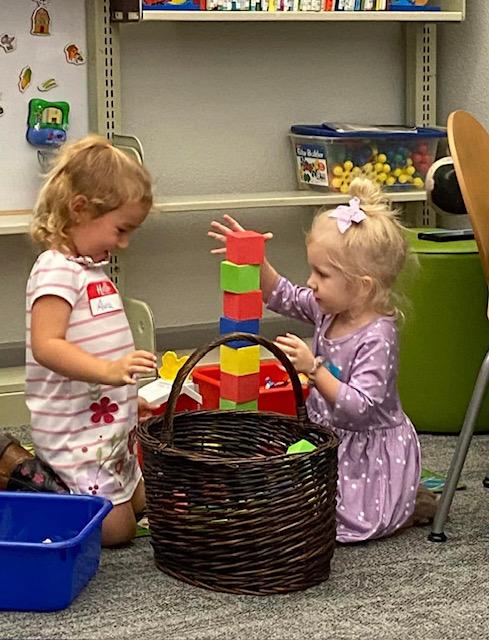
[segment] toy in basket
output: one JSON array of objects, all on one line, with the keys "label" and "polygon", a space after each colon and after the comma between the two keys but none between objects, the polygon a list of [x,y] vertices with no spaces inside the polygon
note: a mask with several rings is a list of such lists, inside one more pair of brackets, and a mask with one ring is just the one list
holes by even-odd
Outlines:
[{"label": "toy in basket", "polygon": [[[308,420],[299,379],[291,363],[281,350],[263,337],[244,333],[234,333],[219,338],[193,353],[178,373],[168,400],[166,413],[138,425],[137,432],[142,447],[148,512],[156,565],[165,573],[197,586],[230,593],[262,595],[301,590],[327,580],[335,544],[337,461],[338,439],[331,431]],[[193,368],[206,353],[222,344],[244,339],[266,347],[281,361],[290,376],[296,401],[297,417],[257,411],[198,411],[175,414],[176,403],[183,383]],[[314,451],[287,456],[288,446],[302,439],[314,445]]]}]

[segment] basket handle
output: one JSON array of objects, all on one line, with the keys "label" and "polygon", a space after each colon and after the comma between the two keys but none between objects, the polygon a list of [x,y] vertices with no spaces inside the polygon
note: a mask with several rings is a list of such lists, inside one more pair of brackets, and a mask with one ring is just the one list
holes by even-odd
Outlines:
[{"label": "basket handle", "polygon": [[292,384],[295,400],[297,417],[300,425],[304,425],[307,419],[307,412],[305,407],[301,383],[294,367],[284,352],[272,342],[262,336],[239,332],[235,332],[218,338],[210,342],[193,352],[178,372],[172,386],[163,420],[161,435],[161,441],[171,443],[173,438],[173,421],[178,398],[185,380],[198,362],[209,352],[219,346],[235,340],[246,340],[262,346],[271,351],[284,367],[288,374]]}]

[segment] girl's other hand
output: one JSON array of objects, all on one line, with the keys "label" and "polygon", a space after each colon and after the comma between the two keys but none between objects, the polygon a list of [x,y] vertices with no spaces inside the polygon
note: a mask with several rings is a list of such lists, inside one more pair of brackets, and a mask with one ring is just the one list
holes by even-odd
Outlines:
[{"label": "girl's other hand", "polygon": [[[215,220],[211,222],[211,229],[208,233],[208,236],[216,240],[225,246],[211,249],[211,254],[222,254],[226,252],[226,238],[229,233],[237,231],[244,231],[245,229],[233,218],[226,214],[223,217],[224,223]],[[263,234],[266,241],[274,237],[271,231]]]},{"label": "girl's other hand", "polygon": [[286,354],[294,366],[297,372],[307,374],[313,369],[315,362],[314,356],[310,348],[302,339],[295,335],[288,332],[285,336],[278,336],[274,343],[277,346]]},{"label": "girl's other hand", "polygon": [[103,382],[114,386],[122,386],[126,384],[137,384],[137,374],[150,374],[154,373],[157,367],[156,362],[156,356],[150,352],[139,350],[131,353],[117,360],[108,363],[107,370],[107,375]]}]

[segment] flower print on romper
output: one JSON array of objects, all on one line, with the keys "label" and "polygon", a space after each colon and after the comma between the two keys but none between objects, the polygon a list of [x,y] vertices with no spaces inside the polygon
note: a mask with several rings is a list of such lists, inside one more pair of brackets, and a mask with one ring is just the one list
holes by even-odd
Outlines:
[{"label": "flower print on romper", "polygon": [[105,396],[100,399],[100,402],[94,402],[90,404],[90,409],[92,412],[91,421],[96,424],[100,423],[102,420],[106,425],[114,422],[115,418],[113,414],[119,410],[119,406],[116,402],[112,402],[109,397]]}]

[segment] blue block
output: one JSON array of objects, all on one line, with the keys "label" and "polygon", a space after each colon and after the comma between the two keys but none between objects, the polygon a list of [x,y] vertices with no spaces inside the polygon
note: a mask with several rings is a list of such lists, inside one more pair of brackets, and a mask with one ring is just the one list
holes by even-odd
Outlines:
[{"label": "blue block", "polygon": [[[260,324],[259,319],[252,319],[239,321],[224,316],[220,318],[220,335],[224,335],[235,332],[242,332],[254,334],[259,334],[259,328]],[[229,346],[233,348],[238,348],[248,346],[255,344],[247,340],[237,340],[226,343]]]}]

